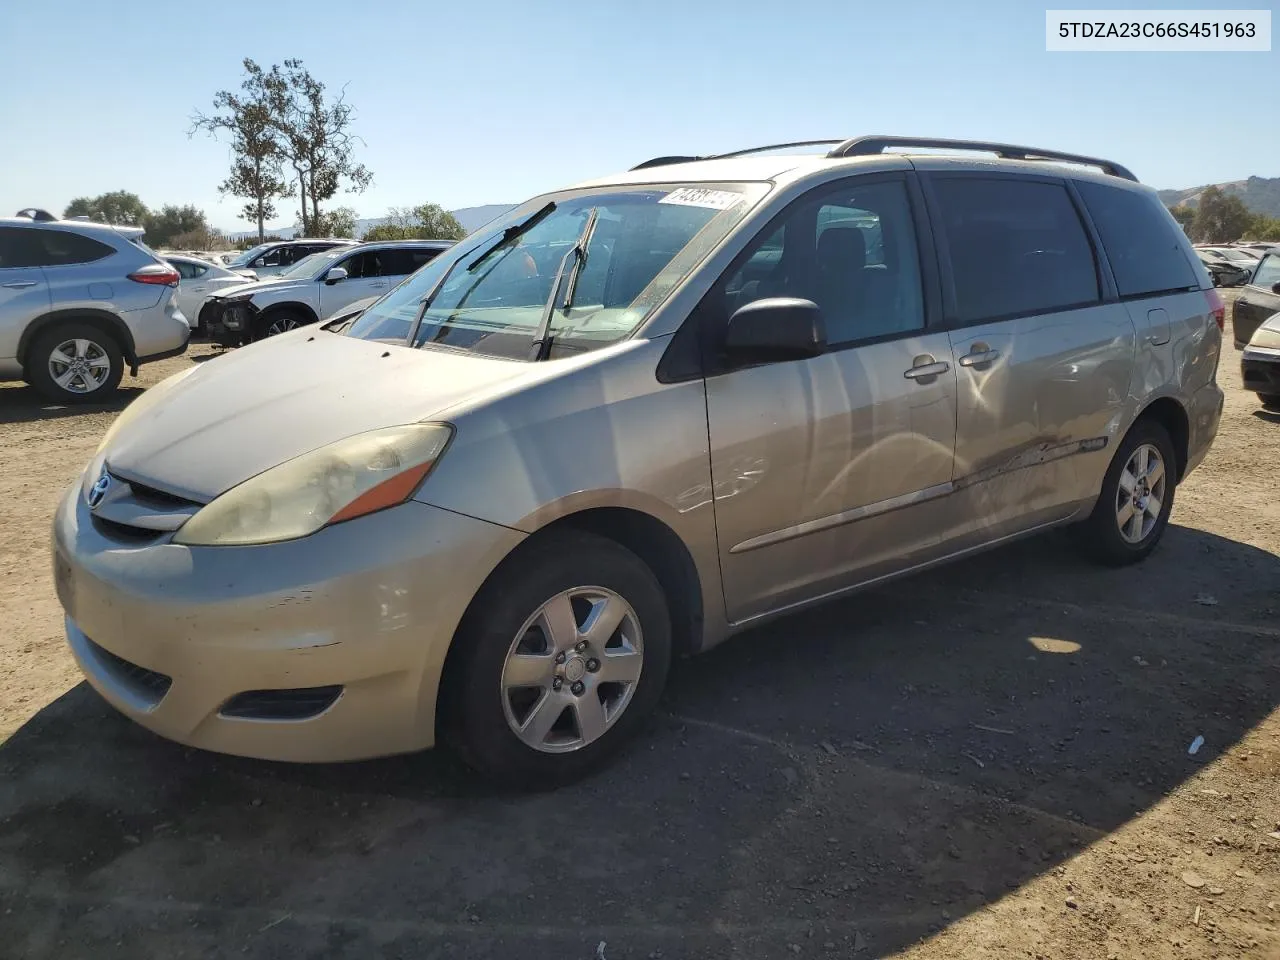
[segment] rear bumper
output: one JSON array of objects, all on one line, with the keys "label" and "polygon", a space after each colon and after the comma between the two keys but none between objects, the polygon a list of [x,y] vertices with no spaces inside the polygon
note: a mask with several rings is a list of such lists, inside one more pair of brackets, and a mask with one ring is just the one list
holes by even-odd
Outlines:
[{"label": "rear bumper", "polygon": [[1245,389],[1268,396],[1280,396],[1280,350],[1250,346],[1245,348],[1241,361],[1242,377]]},{"label": "rear bumper", "polygon": [[1183,472],[1184,478],[1202,462],[1211,447],[1219,428],[1224,402],[1224,394],[1218,383],[1214,382],[1206,385],[1192,395],[1187,411],[1188,415],[1188,461]]},{"label": "rear bumper", "polygon": [[188,326],[187,332],[187,336],[179,346],[161,352],[138,357],[137,359],[138,363],[146,363],[158,361],[180,355],[186,352],[190,341],[191,330]]}]

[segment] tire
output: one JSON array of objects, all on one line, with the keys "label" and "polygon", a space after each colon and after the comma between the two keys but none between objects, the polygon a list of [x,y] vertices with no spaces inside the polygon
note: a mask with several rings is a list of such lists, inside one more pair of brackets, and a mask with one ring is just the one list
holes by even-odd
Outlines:
[{"label": "tire", "polygon": [[[123,375],[124,363],[122,352],[116,340],[100,328],[88,323],[71,321],[57,324],[37,335],[28,352],[25,367],[25,377],[32,387],[49,400],[62,403],[100,403],[109,401],[113,397]],[[72,367],[58,358],[84,363],[78,372],[67,378]]]},{"label": "tire", "polygon": [[1258,393],[1257,395],[1264,409],[1269,411],[1280,412],[1280,395]]},{"label": "tire", "polygon": [[[1089,518],[1077,528],[1078,540],[1088,555],[1098,562],[1111,566],[1122,566],[1141,561],[1155,548],[1163,534],[1172,511],[1176,487],[1177,458],[1171,439],[1162,425],[1151,419],[1140,419],[1130,430],[1121,442],[1104,478],[1099,498]],[[1158,480],[1149,479],[1155,468],[1149,468],[1146,487],[1139,485],[1138,500],[1126,491],[1125,496],[1131,508],[1137,503],[1142,512],[1141,519],[1128,518],[1125,534],[1121,530],[1121,512],[1126,505],[1121,499],[1122,483],[1136,455],[1145,449],[1149,464],[1152,451],[1158,456],[1163,468]],[[1154,516],[1150,516],[1153,498],[1160,504]]]},{"label": "tire", "polygon": [[[617,543],[590,533],[552,532],[527,545],[498,569],[476,596],[455,637],[454,648],[442,680],[440,722],[442,738],[478,773],[503,785],[525,789],[548,789],[580,778],[613,757],[654,711],[665,684],[671,657],[671,624],[667,601],[658,582],[645,562]],[[595,609],[623,618],[606,639],[601,631],[581,653],[573,645]],[[543,624],[561,622],[566,609],[573,613],[572,640],[556,643]],[[604,676],[621,677],[638,668],[638,678],[629,683],[604,681]],[[593,719],[599,735],[589,740],[586,734]],[[598,609],[590,606],[594,595],[605,601]],[[515,676],[515,666],[523,666],[529,676]],[[539,616],[547,604],[553,605],[548,616]],[[556,659],[557,648],[566,654],[562,662]],[[524,738],[515,727],[526,724]]]},{"label": "tire", "polygon": [[254,334],[254,340],[262,340],[314,322],[298,311],[286,309],[267,311],[260,319],[259,317]]}]

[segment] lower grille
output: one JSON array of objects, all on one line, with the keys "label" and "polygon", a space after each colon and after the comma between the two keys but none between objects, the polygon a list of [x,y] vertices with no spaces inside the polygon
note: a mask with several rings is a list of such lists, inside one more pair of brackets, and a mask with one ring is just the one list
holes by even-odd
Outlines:
[{"label": "lower grille", "polygon": [[127,687],[138,696],[157,703],[166,695],[172,683],[172,679],[167,675],[142,667],[114,654],[88,639],[88,643],[106,671],[120,684]]},{"label": "lower grille", "polygon": [[247,691],[233,697],[224,704],[218,713],[225,717],[265,720],[303,720],[312,718],[322,713],[335,703],[344,689],[340,684],[322,687]]}]

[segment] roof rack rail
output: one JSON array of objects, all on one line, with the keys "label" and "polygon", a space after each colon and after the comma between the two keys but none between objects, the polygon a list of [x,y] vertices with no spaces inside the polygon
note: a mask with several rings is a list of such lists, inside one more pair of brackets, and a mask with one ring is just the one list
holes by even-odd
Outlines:
[{"label": "roof rack rail", "polygon": [[647,160],[630,168],[630,172],[649,168],[697,161],[706,158],[694,156],[663,156]]},{"label": "roof rack rail", "polygon": [[1137,182],[1137,177],[1125,167],[1109,160],[1031,147],[991,142],[949,139],[884,136],[862,136],[843,141],[826,155],[832,158],[839,158],[880,154],[890,147],[915,147],[990,152],[1003,159],[1061,161],[1097,167],[1107,174]]},{"label": "roof rack rail", "polygon": [[632,171],[661,166],[705,160],[728,159],[774,150],[795,147],[836,145],[845,142],[837,139],[796,141],[764,145],[718,154],[699,156],[670,156],[653,158],[631,168]]},{"label": "roof rack rail", "polygon": [[51,222],[56,220],[57,218],[47,211],[39,208],[25,208],[18,211],[15,216],[30,219],[34,221],[45,222]]},{"label": "roof rack rail", "polygon": [[821,140],[808,140],[770,144],[719,154],[704,159],[725,159],[732,158],[779,149],[807,146],[820,146],[844,143],[839,139],[823,139]]}]

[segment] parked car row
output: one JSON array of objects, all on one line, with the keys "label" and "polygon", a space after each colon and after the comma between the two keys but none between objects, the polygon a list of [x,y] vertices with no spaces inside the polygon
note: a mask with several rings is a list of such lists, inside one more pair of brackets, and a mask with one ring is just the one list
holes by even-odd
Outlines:
[{"label": "parked car row", "polygon": [[[450,745],[485,775],[524,785],[562,784],[611,758],[656,709],[673,657],[703,651],[762,621],[1052,527],[1071,525],[1089,554],[1112,566],[1142,561],[1163,537],[1179,483],[1204,459],[1219,426],[1223,299],[1158,195],[1115,162],[1005,144],[866,136],[829,144],[815,157],[762,148],[724,157],[663,157],[622,173],[533,198],[450,249],[372,245],[321,253],[278,282],[217,293],[206,323],[242,336],[280,319],[338,314],[323,326],[286,332],[165,380],[120,414],[53,520],[54,574],[70,647],[88,681],[116,708],[161,735],[205,749],[276,759],[338,761]],[[361,312],[333,305],[359,283],[386,278],[386,290]]]},{"label": "parked car row", "polygon": [[241,285],[233,285],[210,294],[199,311],[198,326],[210,339],[225,346],[236,346],[328,319],[354,301],[380,295],[454,245],[450,240],[408,240],[331,246],[299,260],[291,269],[272,279]]}]

